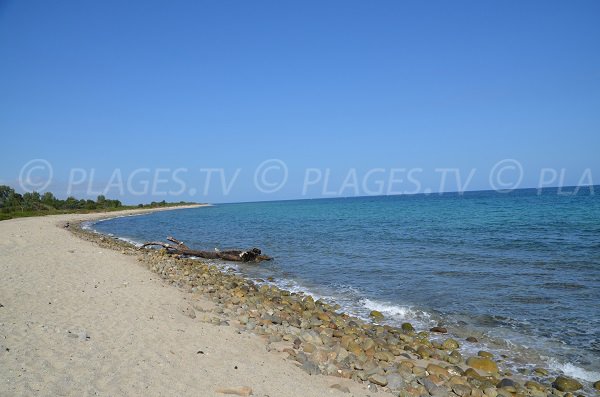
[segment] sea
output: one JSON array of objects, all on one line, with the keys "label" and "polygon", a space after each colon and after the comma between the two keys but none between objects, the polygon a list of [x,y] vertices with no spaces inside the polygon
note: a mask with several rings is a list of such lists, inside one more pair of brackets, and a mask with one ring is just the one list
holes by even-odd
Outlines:
[{"label": "sea", "polygon": [[[575,189],[523,189],[510,192],[482,191],[476,192],[320,199],[224,204],[103,220],[88,226],[99,232],[135,243],[159,240],[172,236],[197,249],[259,248],[275,260],[258,264],[217,263],[224,269],[228,268],[260,283],[271,283],[293,292],[302,292],[341,306],[341,310],[368,321],[370,311],[377,310],[385,315],[385,324],[398,325],[410,321],[417,330],[425,330],[438,325],[446,327],[452,336],[460,339],[463,356],[473,355],[480,350],[490,351],[503,360],[501,367],[525,373],[538,366],[589,382],[600,380],[600,186]],[[477,343],[464,342],[467,336],[475,336]]]}]

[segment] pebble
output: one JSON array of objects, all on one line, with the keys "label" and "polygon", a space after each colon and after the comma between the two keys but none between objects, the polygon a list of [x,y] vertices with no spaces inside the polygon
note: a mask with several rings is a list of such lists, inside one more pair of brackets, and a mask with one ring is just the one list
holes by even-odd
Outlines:
[{"label": "pebble", "polygon": [[308,361],[308,360],[304,362],[302,366],[302,369],[310,375],[317,375],[321,372],[320,371],[317,365],[311,361]]},{"label": "pebble", "polygon": [[426,346],[422,345],[417,348],[417,354],[423,359],[427,359],[431,357],[432,355],[432,350]]},{"label": "pebble", "polygon": [[369,316],[375,320],[378,321],[380,321],[384,319],[384,315],[380,312],[376,310],[374,310],[370,312]]},{"label": "pebble", "polygon": [[438,365],[433,364],[429,364],[426,369],[429,374],[435,375],[443,379],[449,379],[450,375],[448,371],[444,368]]},{"label": "pebble", "polygon": [[474,388],[472,389],[471,390],[471,397],[484,397],[484,394],[482,390],[480,389]]},{"label": "pebble", "polygon": [[434,327],[433,326],[430,330],[430,332],[446,334],[448,332],[447,328],[438,326]]},{"label": "pebble", "polygon": [[547,397],[548,395],[545,391],[533,389],[534,390],[530,390],[530,395],[533,397]]},{"label": "pebble", "polygon": [[302,343],[302,342],[299,338],[295,338],[297,339],[294,339],[293,344],[294,349],[299,349]]},{"label": "pebble", "polygon": [[392,353],[386,351],[382,351],[380,352],[376,352],[374,355],[375,358],[381,361],[392,362],[394,361],[395,357]]},{"label": "pebble", "polygon": [[386,377],[382,375],[378,374],[374,374],[370,376],[369,375],[368,379],[370,382],[380,386],[386,386],[388,383],[388,381]]},{"label": "pebble", "polygon": [[458,350],[455,350],[451,352],[451,354],[445,359],[451,364],[456,364],[454,365],[461,363],[463,359],[462,356]]},{"label": "pebble", "polygon": [[545,391],[545,387],[540,384],[540,383],[533,381],[526,381],[524,385],[526,389],[532,390]]},{"label": "pebble", "polygon": [[238,322],[239,320],[240,324],[245,325],[248,323],[249,319],[249,318],[247,315],[243,315],[238,317]]},{"label": "pebble", "polygon": [[500,388],[502,389],[497,389],[498,395],[498,396],[505,397],[514,397],[512,392],[504,388]]},{"label": "pebble", "polygon": [[414,332],[414,328],[411,323],[406,322],[401,324],[401,329],[406,332]]},{"label": "pebble", "polygon": [[434,397],[447,397],[448,395],[448,391],[444,388],[439,386],[427,379],[420,380],[429,394]]},{"label": "pebble", "polygon": [[459,348],[459,343],[455,340],[451,338],[447,339],[442,343],[442,348],[445,350],[454,350]]},{"label": "pebble", "polygon": [[307,353],[313,353],[316,349],[316,348],[313,344],[309,343],[305,343],[303,346],[303,351]]},{"label": "pebble", "polygon": [[462,397],[467,397],[471,395],[472,390],[469,386],[462,384],[454,384],[452,387],[453,392],[459,396]]},{"label": "pebble", "polygon": [[571,392],[579,390],[584,386],[580,383],[574,379],[564,376],[558,376],[551,385],[556,389],[563,392]]},{"label": "pebble", "polygon": [[497,388],[506,390],[512,393],[516,393],[516,388],[517,384],[512,380],[507,378],[503,378],[496,386]]},{"label": "pebble", "polygon": [[496,363],[488,358],[476,357],[471,357],[466,361],[467,365],[473,368],[484,371],[490,373],[498,373],[498,368]]},{"label": "pebble", "polygon": [[387,387],[395,391],[399,390],[405,386],[405,383],[403,378],[400,374],[396,373],[393,373],[386,376],[387,382]]}]

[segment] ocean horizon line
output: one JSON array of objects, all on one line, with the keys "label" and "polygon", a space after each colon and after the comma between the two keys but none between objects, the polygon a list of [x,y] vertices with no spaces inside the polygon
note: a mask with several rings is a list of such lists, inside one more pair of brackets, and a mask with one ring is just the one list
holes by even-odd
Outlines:
[{"label": "ocean horizon line", "polygon": [[[581,194],[581,196],[590,196],[595,195],[596,189],[600,189],[600,184],[592,185],[579,185],[557,186],[532,187],[518,188],[507,191],[500,191],[496,189],[479,189],[459,191],[455,190],[440,192],[424,192],[410,193],[388,194],[360,195],[320,197],[291,198],[287,198],[272,200],[263,200],[233,201],[229,202],[225,201],[218,201],[207,203],[212,205],[227,204],[238,204],[269,203],[299,201],[323,200],[344,199],[373,198],[398,197],[409,197],[414,196],[437,197],[446,195],[457,196],[464,196],[465,194],[482,193],[496,193],[508,196],[516,192],[525,191],[538,191],[540,196],[548,193],[547,190],[557,190],[556,194],[563,196],[579,196],[579,191],[588,189],[588,194]],[[579,189],[576,195],[570,194],[573,192],[557,192],[568,189]]]}]

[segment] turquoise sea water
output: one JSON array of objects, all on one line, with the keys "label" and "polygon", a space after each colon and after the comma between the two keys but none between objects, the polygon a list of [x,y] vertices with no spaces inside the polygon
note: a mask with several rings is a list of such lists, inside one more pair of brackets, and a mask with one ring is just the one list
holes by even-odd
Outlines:
[{"label": "turquoise sea water", "polygon": [[516,369],[540,365],[589,381],[600,380],[600,197],[583,187],[576,195],[559,195],[555,189],[545,189],[540,196],[535,189],[521,190],[506,194],[494,192],[469,192],[461,194],[345,198],[215,205],[211,207],[154,213],[147,215],[117,218],[96,223],[93,229],[134,241],[161,240],[172,235],[194,248],[213,249],[260,247],[264,252],[275,257],[274,261],[257,265],[238,265],[234,268],[252,279],[273,277],[276,284],[286,289],[309,292],[316,296],[337,302],[348,312],[366,318],[371,309],[381,310],[391,325],[409,321],[422,330],[441,323],[458,337],[476,336],[481,343],[463,345],[465,355],[484,348],[511,357],[504,365]]}]

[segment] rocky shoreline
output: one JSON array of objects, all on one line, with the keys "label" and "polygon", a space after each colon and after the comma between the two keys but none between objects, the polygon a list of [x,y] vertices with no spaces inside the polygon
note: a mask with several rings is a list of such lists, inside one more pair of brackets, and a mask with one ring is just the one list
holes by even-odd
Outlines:
[{"label": "rocky shoreline", "polygon": [[[189,305],[180,309],[187,315],[217,325],[236,327],[241,332],[251,332],[264,338],[268,350],[284,353],[306,372],[312,375],[324,374],[353,380],[364,384],[372,391],[385,391],[401,397],[499,397],[567,397],[599,394],[600,382],[584,385],[576,380],[562,376],[552,378],[544,368],[537,368],[527,375],[502,371],[498,366],[499,359],[488,352],[480,351],[477,356],[463,357],[458,349],[461,342],[452,338],[430,340],[431,333],[444,334],[445,330],[439,327],[417,332],[409,322],[398,328],[379,324],[385,317],[377,311],[371,312],[372,323],[339,312],[339,307],[314,299],[309,295],[290,292],[265,283],[255,282],[207,263],[167,254],[165,250],[139,250],[129,243],[84,229],[81,222],[68,224],[68,229],[81,238],[128,255],[136,256],[140,262],[171,284],[193,294],[197,294],[213,302],[214,306],[209,309]],[[345,386],[336,384],[331,386],[345,392]]]}]

